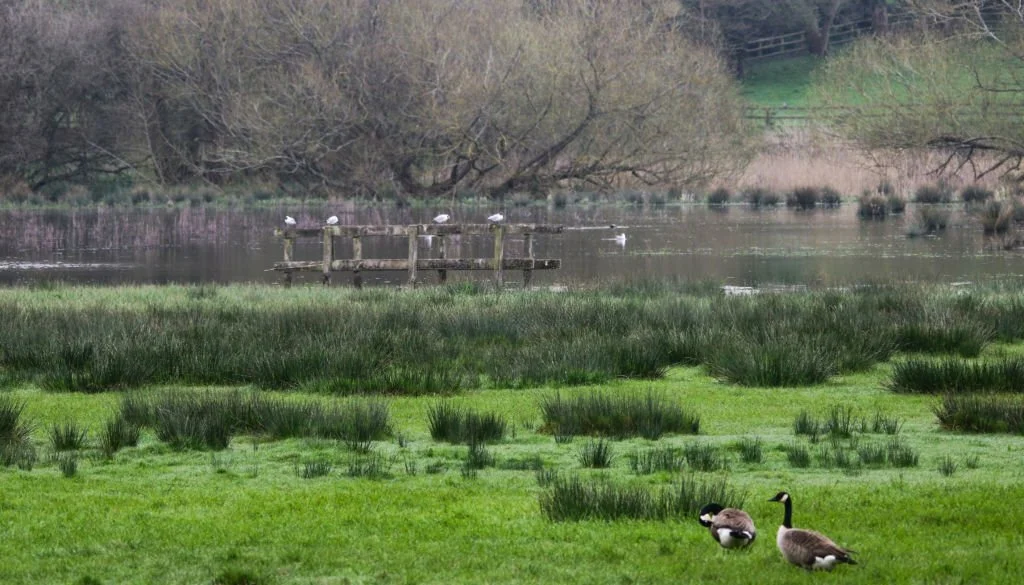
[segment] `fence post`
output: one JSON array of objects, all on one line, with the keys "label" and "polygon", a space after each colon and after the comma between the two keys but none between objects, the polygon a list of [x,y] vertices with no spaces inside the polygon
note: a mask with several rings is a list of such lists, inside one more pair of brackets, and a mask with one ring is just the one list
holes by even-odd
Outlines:
[{"label": "fence post", "polygon": [[533,247],[533,233],[526,233],[524,236],[525,255],[529,261],[528,267],[523,270],[524,285],[523,283],[524,290],[531,285],[532,277],[534,256]]},{"label": "fence post", "polygon": [[[440,243],[439,257],[444,260],[447,256],[447,250],[446,235],[439,235],[439,245]],[[447,270],[441,269],[438,273],[440,284],[446,284],[447,276]]]},{"label": "fence post", "polygon": [[362,244],[360,236],[357,235],[352,237],[353,243],[353,259],[357,261],[354,269],[353,270],[353,286],[358,289],[362,289],[362,276],[358,261],[362,261]]},{"label": "fence post", "polygon": [[330,231],[330,227],[325,227],[323,233],[323,272],[323,286],[330,286],[331,274],[331,265],[333,261],[333,256],[334,238]]},{"label": "fence post", "polygon": [[505,227],[502,225],[496,225],[491,228],[495,231],[494,249],[495,281],[496,287],[500,290],[503,286],[503,261],[504,241]]},{"label": "fence post", "polygon": [[418,246],[418,226],[414,225],[407,228],[408,240],[409,286],[415,289],[417,274]]},{"label": "fence post", "polygon": [[[294,238],[286,235],[283,244],[283,256],[284,262],[291,262],[294,243]],[[290,287],[292,283],[292,275],[291,270],[284,270],[284,284],[286,288]]]}]

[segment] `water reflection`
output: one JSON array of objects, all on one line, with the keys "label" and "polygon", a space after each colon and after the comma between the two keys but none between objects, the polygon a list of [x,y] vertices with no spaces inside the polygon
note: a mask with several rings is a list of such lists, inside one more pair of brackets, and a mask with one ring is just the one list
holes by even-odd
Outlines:
[{"label": "water reflection", "polygon": [[[737,285],[844,283],[891,278],[928,281],[961,281],[1024,274],[1024,255],[986,241],[977,222],[960,208],[954,208],[950,227],[938,237],[907,238],[906,215],[879,221],[860,221],[853,205],[828,210],[752,209],[745,206],[714,208],[698,205],[655,206],[592,206],[558,209],[535,206],[501,209],[505,222],[557,223],[568,227],[562,235],[534,237],[534,251],[537,258],[562,258],[563,269],[534,273],[536,284],[593,283],[621,278],[658,278],[710,279]],[[0,212],[0,284],[56,279],[92,283],[280,282],[280,275],[267,270],[282,257],[281,245],[271,235],[288,214],[301,227],[319,227],[330,216],[337,216],[339,225],[429,223],[442,214],[451,216],[447,223],[483,223],[499,209],[479,207],[394,208],[338,205],[274,209],[210,209],[206,208]],[[494,244],[488,236],[453,236],[445,241],[447,257],[492,257]],[[405,258],[409,244],[402,238],[364,238],[363,253],[365,258]],[[314,260],[323,252],[317,238],[298,241],[293,258]],[[402,273],[364,273],[364,283],[393,284],[404,281]],[[437,237],[420,239],[420,257],[435,257],[441,252]],[[525,255],[525,239],[511,236],[504,247],[506,256]],[[340,238],[335,249],[337,258],[352,257],[352,241]],[[485,273],[449,273],[449,281],[488,278]],[[318,274],[299,276],[298,282],[319,282]],[[350,282],[350,275],[336,273],[334,283]],[[433,272],[420,275],[428,282],[437,279]],[[514,284],[519,275],[510,273],[505,280]]]}]

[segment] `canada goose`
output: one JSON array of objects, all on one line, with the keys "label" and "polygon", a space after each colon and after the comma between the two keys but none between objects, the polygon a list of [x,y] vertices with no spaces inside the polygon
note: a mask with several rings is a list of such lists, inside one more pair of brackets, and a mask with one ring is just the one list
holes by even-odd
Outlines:
[{"label": "canada goose", "polygon": [[339,218],[336,216],[332,215],[325,222],[329,225],[335,225],[339,222]]},{"label": "canada goose", "polygon": [[830,570],[838,563],[857,564],[849,555],[852,551],[844,549],[822,534],[810,530],[796,529],[792,528],[792,500],[790,495],[784,491],[777,494],[768,501],[784,503],[785,509],[784,520],[777,533],[777,545],[784,558],[791,563],[809,570],[821,569]]},{"label": "canada goose", "polygon": [[497,223],[501,222],[504,218],[504,216],[503,215],[499,213],[495,213],[487,218],[488,221],[492,223]]},{"label": "canada goose", "polygon": [[709,503],[700,510],[699,521],[701,525],[709,528],[712,537],[724,548],[730,549],[748,547],[756,538],[756,529],[750,516],[744,511],[734,508],[724,508],[718,503]]},{"label": "canada goose", "polygon": [[296,224],[296,220],[290,216],[286,216],[284,221],[286,225],[291,226],[297,225]]},{"label": "canada goose", "polygon": [[433,218],[433,223],[438,224],[442,224],[448,221],[451,217],[447,214],[440,214]]}]

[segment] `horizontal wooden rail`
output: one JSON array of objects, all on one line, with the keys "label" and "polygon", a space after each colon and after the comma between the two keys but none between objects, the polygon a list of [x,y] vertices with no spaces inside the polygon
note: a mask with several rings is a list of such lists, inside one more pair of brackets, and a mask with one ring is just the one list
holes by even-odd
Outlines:
[{"label": "horizontal wooden rail", "polygon": [[557,225],[533,224],[463,224],[459,225],[429,224],[419,224],[410,226],[400,225],[376,226],[327,226],[311,228],[277,228],[274,235],[281,238],[318,237],[325,235],[336,237],[373,237],[406,236],[412,233],[419,235],[480,235],[491,234],[503,227],[505,235],[543,234],[558,234],[563,232],[565,226]]},{"label": "horizontal wooden rail", "polygon": [[[496,266],[494,260],[489,258],[417,258],[416,268],[422,270],[495,270]],[[411,264],[408,259],[338,259],[331,262],[331,271],[407,271]],[[503,258],[501,267],[506,270],[543,270],[560,268],[560,259]],[[322,271],[323,261],[291,261],[289,262],[276,262],[273,266],[273,270],[282,271]]]}]

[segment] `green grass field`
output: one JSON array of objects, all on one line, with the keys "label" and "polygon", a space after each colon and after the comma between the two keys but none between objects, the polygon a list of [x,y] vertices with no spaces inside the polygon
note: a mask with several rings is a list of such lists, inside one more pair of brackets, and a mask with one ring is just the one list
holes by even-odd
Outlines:
[{"label": "green grass field", "polygon": [[741,82],[741,93],[751,106],[766,107],[779,107],[785,104],[790,107],[803,107],[807,105],[808,91],[810,87],[812,73],[825,62],[820,58],[809,55],[789,58],[765,60],[751,63],[746,67],[745,74]]},{"label": "green grass field", "polygon": [[[76,476],[65,478],[48,452],[45,429],[70,417],[94,429],[118,407],[120,394],[52,394],[29,387],[11,390],[8,395],[25,402],[40,457],[31,472],[11,467],[0,472],[0,520],[2,528],[0,583],[667,583],[690,582],[789,583],[812,579],[782,560],[774,545],[774,532],[782,518],[781,506],[766,501],[780,489],[793,493],[796,526],[818,529],[857,552],[858,566],[840,566],[832,578],[847,583],[998,583],[1012,579],[1022,551],[1024,436],[960,435],[939,430],[932,410],[936,397],[893,394],[882,388],[891,366],[882,364],[863,374],[835,378],[826,384],[800,389],[737,388],[712,380],[699,368],[673,368],[662,381],[618,381],[601,387],[611,392],[655,391],[701,414],[700,435],[666,435],[655,444],[680,447],[697,442],[722,447],[729,470],[695,475],[700,479],[722,478],[745,494],[745,505],[761,532],[750,552],[721,551],[695,520],[550,522],[541,513],[538,502],[541,492],[533,471],[512,469],[519,462],[538,456],[546,469],[650,487],[672,484],[677,474],[634,475],[626,455],[656,446],[640,438],[613,442],[614,464],[607,470],[581,470],[577,455],[585,439],[560,444],[540,432],[539,399],[555,390],[479,390],[452,399],[458,404],[503,414],[514,431],[489,449],[497,461],[471,478],[461,471],[467,447],[431,441],[426,414],[436,397],[397,397],[389,400],[395,439],[375,442],[372,450],[388,457],[389,476],[377,479],[347,477],[348,463],[359,457],[337,442],[313,439],[270,440],[238,436],[226,451],[172,451],[146,430],[138,447],[119,451],[111,461],[89,451],[82,454]],[[823,468],[814,453],[829,441],[813,444],[793,434],[793,421],[802,410],[821,417],[834,405],[852,406],[855,416],[872,417],[877,411],[902,420],[901,438],[920,455],[917,467]],[[733,445],[745,437],[763,441],[764,462],[742,463]],[[804,469],[790,467],[783,447],[796,443],[808,445],[813,463]],[[325,477],[302,479],[296,471],[309,461],[329,461],[334,467]],[[947,455],[958,467],[950,477],[937,469]],[[332,402],[333,398],[292,393],[289,398]],[[857,433],[861,445],[888,437]],[[583,387],[558,390],[565,396],[594,391]]]}]

